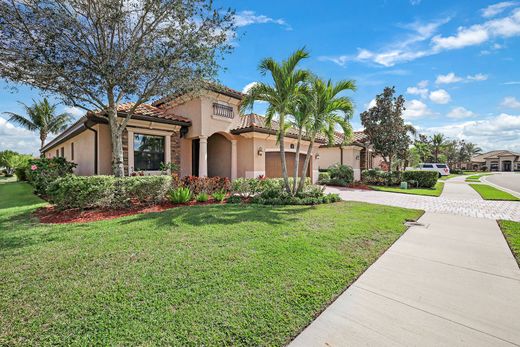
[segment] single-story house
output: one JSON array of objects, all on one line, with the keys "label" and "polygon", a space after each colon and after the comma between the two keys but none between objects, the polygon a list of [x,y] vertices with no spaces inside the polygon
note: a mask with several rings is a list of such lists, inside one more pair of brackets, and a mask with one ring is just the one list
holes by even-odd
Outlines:
[{"label": "single-story house", "polygon": [[[243,94],[235,90],[220,85],[207,85],[201,92],[167,96],[150,104],[141,104],[136,110],[123,134],[123,145],[125,174],[142,171],[146,174],[159,173],[161,163],[174,163],[178,165],[181,176],[220,176],[232,179],[239,177],[281,177],[279,146],[276,142],[276,124],[266,126],[264,117],[254,114],[240,116],[238,110]],[[77,164],[76,175],[111,174],[111,137],[106,119],[98,113],[88,113],[43,147],[41,151],[45,157],[61,156]],[[371,149],[366,136],[361,132],[355,132],[353,141],[347,145],[341,145],[343,134],[337,133],[333,146],[328,146],[324,138],[319,138],[316,142],[313,155],[307,175],[316,182],[320,168],[326,168],[335,163],[341,163],[351,166],[355,172],[355,178],[359,180],[361,169],[376,167],[379,163]],[[300,155],[300,171],[309,143],[303,140],[300,153],[296,153],[296,132],[290,129],[285,136],[286,156],[289,173],[293,173],[296,155]],[[118,114],[123,118],[133,104],[128,103],[119,105]]]},{"label": "single-story house", "polygon": [[470,162],[462,165],[464,169],[481,170],[485,167],[489,171],[520,171],[520,153],[513,152],[508,150],[494,150],[496,151],[487,152],[473,157]]}]

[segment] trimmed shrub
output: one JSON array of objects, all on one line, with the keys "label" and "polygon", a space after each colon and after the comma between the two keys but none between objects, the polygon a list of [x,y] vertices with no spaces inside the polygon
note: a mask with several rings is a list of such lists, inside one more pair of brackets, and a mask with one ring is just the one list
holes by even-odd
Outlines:
[{"label": "trimmed shrub", "polygon": [[24,167],[19,167],[15,169],[15,174],[17,178],[18,181],[26,181],[28,180],[27,171],[30,168],[26,166],[22,166]]},{"label": "trimmed shrub", "polygon": [[292,196],[281,187],[277,188],[273,187],[265,190],[253,198],[253,202],[256,203],[266,205],[312,205],[335,202],[341,200],[338,194],[324,194],[324,187],[313,185],[307,185],[302,191],[295,196]]},{"label": "trimmed shrub", "polygon": [[330,179],[329,183],[331,184],[345,186],[353,182],[354,176],[353,169],[346,165],[336,164],[329,167],[328,172],[329,170]]},{"label": "trimmed shrub", "polygon": [[203,192],[200,192],[195,198],[196,201],[199,202],[207,202],[209,199],[209,195],[207,193]]},{"label": "trimmed shrub", "polygon": [[230,196],[227,200],[227,203],[232,204],[237,204],[242,202],[242,198],[241,197],[236,195],[234,195]]},{"label": "trimmed shrub", "polygon": [[[82,209],[89,208],[106,208],[115,207],[116,179],[112,176],[81,176],[69,175],[65,177],[58,178],[51,183],[47,190],[47,195],[51,203],[55,204],[59,210],[78,208]],[[122,197],[118,196],[118,201]]]},{"label": "trimmed shrub", "polygon": [[328,183],[330,179],[330,175],[327,170],[327,172],[320,172],[318,178],[318,183],[321,184],[326,184]]},{"label": "trimmed shrub", "polygon": [[170,192],[170,199],[172,203],[186,203],[190,201],[192,197],[192,193],[189,188],[185,187],[180,187],[175,189]]},{"label": "trimmed shrub", "polygon": [[120,189],[124,190],[123,195],[133,201],[140,203],[151,204],[164,201],[172,186],[172,176],[159,175],[157,176],[138,176],[122,178],[117,183],[121,185]]},{"label": "trimmed shrub", "polygon": [[29,182],[34,188],[37,195],[47,195],[47,189],[52,182],[58,178],[63,177],[72,173],[77,164],[65,160],[65,158],[59,157],[49,159],[47,158],[34,159],[30,160],[28,164],[29,169],[27,171],[27,178]]},{"label": "trimmed shrub", "polygon": [[383,171],[379,169],[370,169],[362,172],[361,176],[362,180],[365,184],[374,185],[399,185],[401,181],[401,172],[395,171],[389,172]]},{"label": "trimmed shrub", "polygon": [[192,193],[196,195],[202,192],[210,194],[214,193],[215,191],[222,190],[229,191],[231,187],[231,181],[226,177],[203,177],[191,176],[187,176],[182,179],[182,185],[189,188],[192,192]]},{"label": "trimmed shrub", "polygon": [[408,182],[409,181],[415,181],[418,187],[425,188],[434,188],[437,182],[438,177],[438,173],[434,171],[405,171],[403,174],[403,180]]},{"label": "trimmed shrub", "polygon": [[463,174],[463,170],[459,169],[451,169],[450,172],[452,174]]}]

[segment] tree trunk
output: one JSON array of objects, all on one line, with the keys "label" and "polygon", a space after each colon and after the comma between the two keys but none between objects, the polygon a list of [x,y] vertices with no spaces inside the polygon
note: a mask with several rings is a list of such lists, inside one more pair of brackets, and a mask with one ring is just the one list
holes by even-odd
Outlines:
[{"label": "tree trunk", "polygon": [[306,174],[309,166],[310,161],[310,157],[311,159],[313,154],[314,137],[312,136],[311,135],[311,140],[309,146],[304,163],[304,166],[301,174],[300,181],[298,185],[298,189],[297,192],[299,192],[303,189],[305,182],[306,178]]},{"label": "tree trunk", "polygon": [[123,145],[122,140],[122,134],[124,129],[121,129],[119,124],[117,121],[117,113],[114,107],[109,107],[108,113],[109,121],[109,125],[111,134],[112,154],[112,172],[114,176],[119,177],[124,177]]},{"label": "tree trunk", "polygon": [[284,185],[286,190],[291,195],[291,191],[289,183],[288,176],[286,161],[285,154],[285,146],[284,139],[285,141],[284,132],[284,126],[285,116],[284,114],[280,114],[280,152],[282,169],[282,173],[284,181]]},{"label": "tree trunk", "polygon": [[292,187],[292,191],[293,195],[297,193],[296,189],[298,176],[299,161],[299,157],[301,142],[302,133],[302,129],[299,129],[298,137],[297,142],[295,158],[295,164],[293,182]]}]

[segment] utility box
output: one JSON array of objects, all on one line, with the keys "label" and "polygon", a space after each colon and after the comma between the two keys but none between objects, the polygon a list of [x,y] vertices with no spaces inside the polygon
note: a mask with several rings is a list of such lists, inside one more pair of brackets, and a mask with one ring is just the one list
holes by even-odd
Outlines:
[{"label": "utility box", "polygon": [[401,182],[400,184],[400,188],[403,189],[408,189],[408,182]]}]

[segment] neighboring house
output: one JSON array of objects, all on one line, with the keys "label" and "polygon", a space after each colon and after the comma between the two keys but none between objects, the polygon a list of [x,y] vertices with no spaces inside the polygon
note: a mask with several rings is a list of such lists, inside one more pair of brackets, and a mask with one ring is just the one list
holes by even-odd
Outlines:
[{"label": "neighboring house", "polygon": [[[235,177],[281,177],[281,167],[279,149],[276,139],[276,123],[266,126],[264,117],[254,114],[239,116],[238,110],[243,94],[223,86],[208,85],[202,92],[168,96],[153,103],[140,105],[136,110],[123,134],[124,168],[127,175],[140,171],[150,174],[159,173],[161,163],[176,163],[180,168],[180,175]],[[97,113],[88,113],[42,148],[41,152],[48,158],[60,156],[78,164],[75,172],[80,175],[111,174],[111,137],[107,121]],[[332,147],[327,146],[325,138],[318,138],[307,174],[316,182],[320,168],[326,168],[335,163],[343,163],[354,168],[356,179],[360,179],[360,170],[372,167],[374,156],[363,132],[356,132],[352,142],[346,146],[341,146],[342,134],[338,133]],[[294,173],[296,138],[295,130],[289,129],[285,137],[287,166],[290,175]],[[309,144],[304,139],[300,151],[300,173]],[[118,114],[123,118],[133,103],[119,105]]]},{"label": "neighboring house", "polygon": [[481,170],[485,167],[488,171],[520,171],[520,153],[516,153],[511,151],[505,150],[497,150],[495,151],[487,152],[473,157],[470,162],[462,165],[463,170],[464,169]]}]

